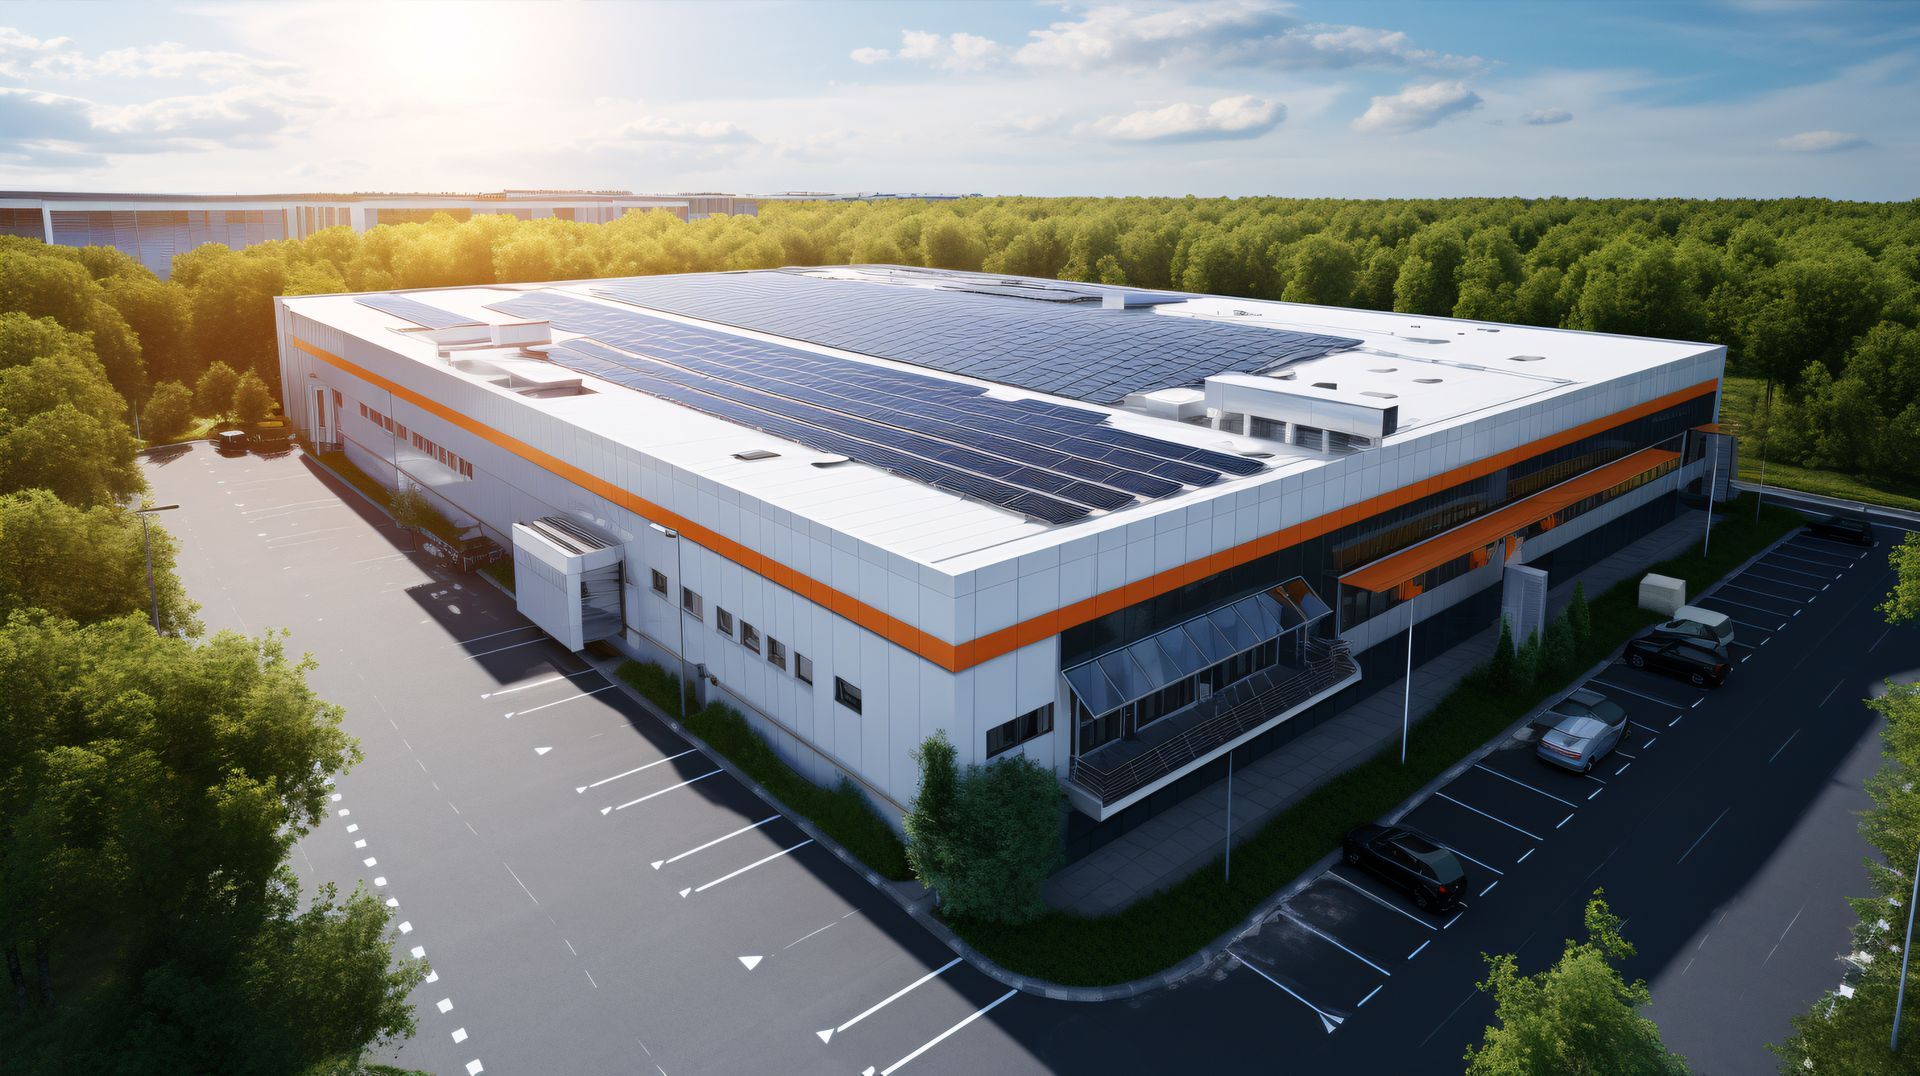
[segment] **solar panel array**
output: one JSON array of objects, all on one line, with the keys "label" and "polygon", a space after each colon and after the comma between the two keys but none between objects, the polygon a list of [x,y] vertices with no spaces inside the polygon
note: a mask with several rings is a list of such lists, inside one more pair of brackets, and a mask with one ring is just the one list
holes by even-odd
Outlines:
[{"label": "solar panel array", "polygon": [[1263,469],[1258,461],[1114,429],[1099,412],[1036,400],[995,400],[978,387],[817,353],[612,307],[561,293],[547,291],[493,303],[488,308],[517,317],[546,319],[560,331],[586,334],[550,349],[549,358],[564,366],[824,452],[839,454],[956,493],[1057,524],[1216,482],[1222,474],[1247,475]]},{"label": "solar panel array", "polygon": [[479,324],[477,319],[448,311],[401,295],[389,294],[375,294],[356,298],[358,304],[413,322],[417,325],[431,329],[440,329]]},{"label": "solar panel array", "polygon": [[1359,344],[1354,339],[1203,320],[966,291],[820,277],[797,271],[748,272],[631,278],[595,286],[594,294],[642,306],[1091,402],[1118,404],[1130,392],[1196,384],[1209,375],[1232,371],[1255,372]]}]

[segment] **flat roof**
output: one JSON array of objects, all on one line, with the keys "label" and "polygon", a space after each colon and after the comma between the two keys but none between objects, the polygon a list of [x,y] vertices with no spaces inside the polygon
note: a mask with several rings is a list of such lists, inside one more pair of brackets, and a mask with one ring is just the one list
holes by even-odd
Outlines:
[{"label": "flat roof", "polygon": [[[921,564],[957,571],[1217,497],[1342,462],[1340,457],[923,365],[882,353],[859,351],[690,314],[684,301],[672,310],[637,304],[647,278],[417,290],[405,295],[463,320],[504,325],[531,317],[514,301],[544,294],[608,316],[641,315],[649,325],[684,326],[740,342],[744,361],[754,361],[754,342],[872,369],[936,381],[977,399],[1039,410],[1050,405],[1097,415],[1100,428],[1210,453],[1260,459],[1262,469],[1251,475],[1222,474],[1217,481],[1053,524],[875,466],[836,461],[842,456],[635,388],[624,373],[571,366],[590,394],[516,398],[521,404],[732,490]],[[1284,362],[1273,373],[1292,376],[1288,391],[1393,395],[1402,417],[1387,445],[1423,437],[1515,406],[1717,350],[1712,345],[1177,293],[1172,300],[1107,311],[1113,325],[1157,330],[1174,318],[1188,337],[1213,325],[1236,339],[1261,333],[1341,339],[1345,348]],[[517,372],[531,383],[555,363],[511,348],[454,353],[451,363],[411,319],[368,307],[362,295],[288,296],[288,309],[410,359],[482,385]],[[893,296],[928,297],[927,329],[957,314],[936,300],[951,293],[955,277],[913,269],[910,284],[867,286]],[[1100,311],[1093,303],[995,298],[1039,311]],[[598,335],[565,329],[555,321],[555,344],[591,348]],[[1062,282],[993,278],[1010,287],[1088,289]],[[876,267],[842,267],[805,274],[870,278]],[[770,270],[715,277],[795,276]]]}]

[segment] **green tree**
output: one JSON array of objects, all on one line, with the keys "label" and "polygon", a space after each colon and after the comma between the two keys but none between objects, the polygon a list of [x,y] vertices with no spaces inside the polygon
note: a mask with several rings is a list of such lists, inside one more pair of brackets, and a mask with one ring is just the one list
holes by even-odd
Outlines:
[{"label": "green tree", "polygon": [[101,284],[92,277],[77,251],[17,237],[0,237],[0,310],[51,319],[69,331],[89,337],[91,352],[97,357],[114,389],[126,398],[136,397],[146,380],[139,342],[123,316],[114,308]]},{"label": "green tree", "polygon": [[117,503],[144,488],[144,480],[134,462],[135,443],[128,428],[118,421],[104,422],[64,402],[50,410],[22,415],[0,409],[0,494],[35,488],[47,489],[69,504],[88,506]]},{"label": "green tree", "polygon": [[1567,616],[1564,614],[1550,623],[1542,639],[1539,662],[1544,675],[1556,676],[1572,672],[1576,656],[1573,631]]},{"label": "green tree", "polygon": [[1280,298],[1289,302],[1344,306],[1352,300],[1360,269],[1359,260],[1351,244],[1338,238],[1321,233],[1305,238],[1291,248],[1287,282]]},{"label": "green tree", "polygon": [[923,742],[917,756],[923,770],[922,788],[906,820],[909,836],[908,857],[917,877],[937,891],[945,915],[987,922],[1015,924],[1031,921],[1043,911],[1042,887],[1060,858],[1060,830],[1063,795],[1052,771],[1019,754],[984,765],[972,765],[956,776],[953,749],[941,732]]},{"label": "green tree", "polygon": [[1513,679],[1513,689],[1518,690],[1526,690],[1532,688],[1538,681],[1541,675],[1543,664],[1543,649],[1541,637],[1538,632],[1533,632],[1516,648]]},{"label": "green tree", "polygon": [[188,428],[194,417],[193,392],[180,382],[166,381],[155,386],[142,412],[142,431],[149,442],[159,443],[168,441],[178,436]]},{"label": "green tree", "polygon": [[[83,508],[65,502],[46,489],[29,489],[0,496],[0,615],[33,608],[86,623],[127,615],[150,616],[150,602],[147,584],[147,550],[139,518],[118,504]],[[149,522],[147,538],[151,548],[154,586],[163,632],[197,634],[196,605],[189,600],[175,573],[176,541],[163,527]]]},{"label": "green tree", "polygon": [[1913,623],[1920,618],[1920,533],[1909,532],[1889,553],[1889,562],[1895,574],[1894,586],[1878,609],[1888,622],[1896,625]]},{"label": "green tree", "polygon": [[1584,584],[1577,581],[1564,614],[1571,631],[1576,648],[1583,650],[1592,641],[1592,624],[1591,609],[1584,592]]},{"label": "green tree", "polygon": [[249,371],[239,376],[232,394],[234,415],[242,424],[253,425],[265,420],[272,412],[274,397],[265,382]]},{"label": "green tree", "polygon": [[418,532],[428,530],[439,518],[439,514],[423,494],[415,487],[409,484],[403,487],[389,497],[388,508],[396,524],[408,533],[413,548],[418,548]]},{"label": "green tree", "polygon": [[1620,934],[1620,920],[1612,914],[1598,889],[1585,909],[1586,942],[1567,941],[1561,959],[1552,967],[1532,975],[1521,975],[1514,955],[1485,956],[1489,977],[1477,986],[1494,996],[1497,1023],[1486,1028],[1483,1044],[1465,1051],[1468,1076],[1534,1076],[1538,1074],[1685,1074],[1685,1061],[1665,1048],[1655,1024],[1639,1011],[1652,1001],[1645,981],[1626,982],[1615,965],[1633,956],[1634,948]]},{"label": "green tree", "polygon": [[235,410],[236,395],[240,381],[239,375],[224,362],[213,362],[201,376],[194,389],[194,406],[203,416],[224,419]]},{"label": "green tree", "polygon": [[1510,691],[1519,687],[1518,676],[1517,655],[1510,621],[1503,615],[1494,650],[1487,667],[1486,677],[1489,687],[1498,692]]}]

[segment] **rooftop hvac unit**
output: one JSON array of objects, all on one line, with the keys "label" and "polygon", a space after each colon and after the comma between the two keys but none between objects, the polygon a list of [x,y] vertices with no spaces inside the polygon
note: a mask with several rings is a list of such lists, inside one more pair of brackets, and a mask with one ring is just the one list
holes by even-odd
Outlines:
[{"label": "rooftop hvac unit", "polygon": [[1242,414],[1276,424],[1305,427],[1341,435],[1343,444],[1375,443],[1397,431],[1398,406],[1357,392],[1340,390],[1335,382],[1309,386],[1299,381],[1258,375],[1230,373],[1208,377],[1205,382],[1205,404],[1220,414]]}]

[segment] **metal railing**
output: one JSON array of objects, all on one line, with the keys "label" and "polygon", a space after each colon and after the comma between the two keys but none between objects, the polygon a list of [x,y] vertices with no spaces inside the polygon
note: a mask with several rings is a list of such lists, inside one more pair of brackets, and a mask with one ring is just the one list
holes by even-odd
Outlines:
[{"label": "metal railing", "polygon": [[1309,639],[1306,669],[1280,680],[1269,674],[1251,677],[1223,690],[1211,700],[1218,712],[1171,739],[1109,767],[1100,766],[1087,755],[1074,758],[1068,779],[1107,805],[1235,739],[1270,719],[1299,705],[1359,671],[1346,641],[1338,639]]}]

